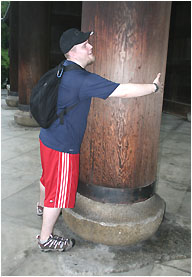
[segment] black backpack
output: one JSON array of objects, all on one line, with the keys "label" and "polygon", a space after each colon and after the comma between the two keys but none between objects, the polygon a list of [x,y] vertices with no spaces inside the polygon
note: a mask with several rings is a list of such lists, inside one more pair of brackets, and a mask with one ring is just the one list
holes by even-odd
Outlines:
[{"label": "black backpack", "polygon": [[82,67],[74,63],[67,66],[63,66],[64,60],[59,65],[54,68],[50,70],[42,76],[36,85],[32,90],[30,101],[30,111],[32,115],[39,125],[44,128],[49,128],[52,123],[58,118],[60,118],[60,124],[64,124],[64,115],[69,111],[79,104],[77,103],[71,106],[67,107],[57,116],[57,108],[58,90],[61,79],[64,72],[71,70],[77,69],[84,70]]}]

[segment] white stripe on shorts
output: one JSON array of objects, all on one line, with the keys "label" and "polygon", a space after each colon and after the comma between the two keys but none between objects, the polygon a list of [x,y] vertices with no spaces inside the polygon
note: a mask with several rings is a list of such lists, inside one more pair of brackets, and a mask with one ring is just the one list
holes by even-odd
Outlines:
[{"label": "white stripe on shorts", "polygon": [[68,187],[68,181],[69,163],[69,154],[67,153],[62,153],[62,158],[61,173],[61,177],[60,190],[59,194],[58,207],[62,207],[64,208],[66,203],[66,199]]},{"label": "white stripe on shorts", "polygon": [[57,201],[56,203],[57,197],[58,199],[57,194],[58,196],[59,181],[60,167],[60,162],[61,156],[59,152],[59,162],[57,176],[57,188],[55,197],[54,208],[57,208],[58,206],[57,202],[58,203]]}]

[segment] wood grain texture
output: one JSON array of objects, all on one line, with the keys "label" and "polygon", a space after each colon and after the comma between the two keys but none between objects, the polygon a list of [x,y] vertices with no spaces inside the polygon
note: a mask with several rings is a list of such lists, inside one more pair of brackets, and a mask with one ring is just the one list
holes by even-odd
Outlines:
[{"label": "wood grain texture", "polygon": [[50,37],[49,32],[50,29],[49,22],[50,15],[49,4],[48,2],[43,2],[39,1],[35,2],[25,2],[18,2],[19,6],[19,25],[18,52],[19,50],[18,59],[19,66],[18,69],[18,84],[19,104],[28,105],[30,101],[31,90],[43,74],[48,70],[49,66],[49,47],[50,43],[49,38]]},{"label": "wood grain texture", "polygon": [[[100,99],[93,99],[88,119],[87,128],[81,148],[80,163],[80,182],[102,186],[118,188],[123,188],[127,187],[132,188],[145,186],[155,181],[157,166],[157,156],[163,96],[163,92],[160,93],[136,98],[126,99],[108,99],[104,101]],[[124,2],[119,1],[109,2],[96,2],[83,2],[82,27],[82,31],[94,30],[95,34],[92,36],[90,41],[93,45],[96,58],[96,62],[87,69],[115,82],[122,83],[151,83],[158,72],[162,72],[162,79],[164,82],[166,65],[169,28],[170,12],[171,6],[170,2],[136,2],[132,1]]]}]

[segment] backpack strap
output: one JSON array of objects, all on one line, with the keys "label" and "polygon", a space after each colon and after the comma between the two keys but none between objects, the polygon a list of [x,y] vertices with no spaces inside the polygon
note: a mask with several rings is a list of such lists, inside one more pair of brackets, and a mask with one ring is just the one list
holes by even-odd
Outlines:
[{"label": "backpack strap", "polygon": [[[64,72],[77,69],[80,70],[86,70],[79,65],[74,63],[66,66],[63,65],[63,61],[59,66],[58,68],[57,77],[60,78],[61,78]],[[64,108],[64,110],[60,112],[58,116],[60,119],[60,124],[63,125],[64,123],[64,115],[65,115],[76,106],[80,103],[76,103],[71,106]]]},{"label": "backpack strap", "polygon": [[63,125],[64,123],[64,115],[68,114],[66,113],[68,112],[73,109],[73,108],[79,104],[80,103],[77,103],[73,105],[68,107],[64,108],[64,110],[60,112],[58,116],[60,119],[60,124]]},{"label": "backpack strap", "polygon": [[74,63],[73,63],[66,66],[64,66],[64,61],[63,61],[58,65],[57,76],[59,78],[61,78],[64,72],[77,69],[82,70],[86,70],[79,65]]},{"label": "backpack strap", "polygon": [[77,69],[82,70],[86,70],[79,65],[74,63],[73,63],[71,64],[70,64],[66,66],[64,66],[64,72]]}]

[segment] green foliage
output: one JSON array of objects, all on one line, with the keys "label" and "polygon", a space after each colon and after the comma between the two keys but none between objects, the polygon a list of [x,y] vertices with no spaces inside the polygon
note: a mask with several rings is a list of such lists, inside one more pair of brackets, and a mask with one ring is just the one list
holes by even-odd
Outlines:
[{"label": "green foliage", "polygon": [[7,80],[8,80],[9,72],[9,64],[8,49],[3,49],[2,47],[1,52],[1,78],[2,76],[1,83],[1,87],[4,88],[5,88]]},{"label": "green foliage", "polygon": [[9,46],[9,28],[5,22],[1,22],[1,47],[5,49],[7,49]]},{"label": "green foliage", "polygon": [[[9,28],[6,23],[2,20],[1,21],[1,88],[5,88],[7,80],[9,79],[9,57],[8,53],[9,43]],[[4,18],[5,15],[8,7],[9,5],[9,1],[1,1],[1,18]]]},{"label": "green foliage", "polygon": [[10,2],[11,1],[1,1],[1,17],[2,19],[5,15]]}]

